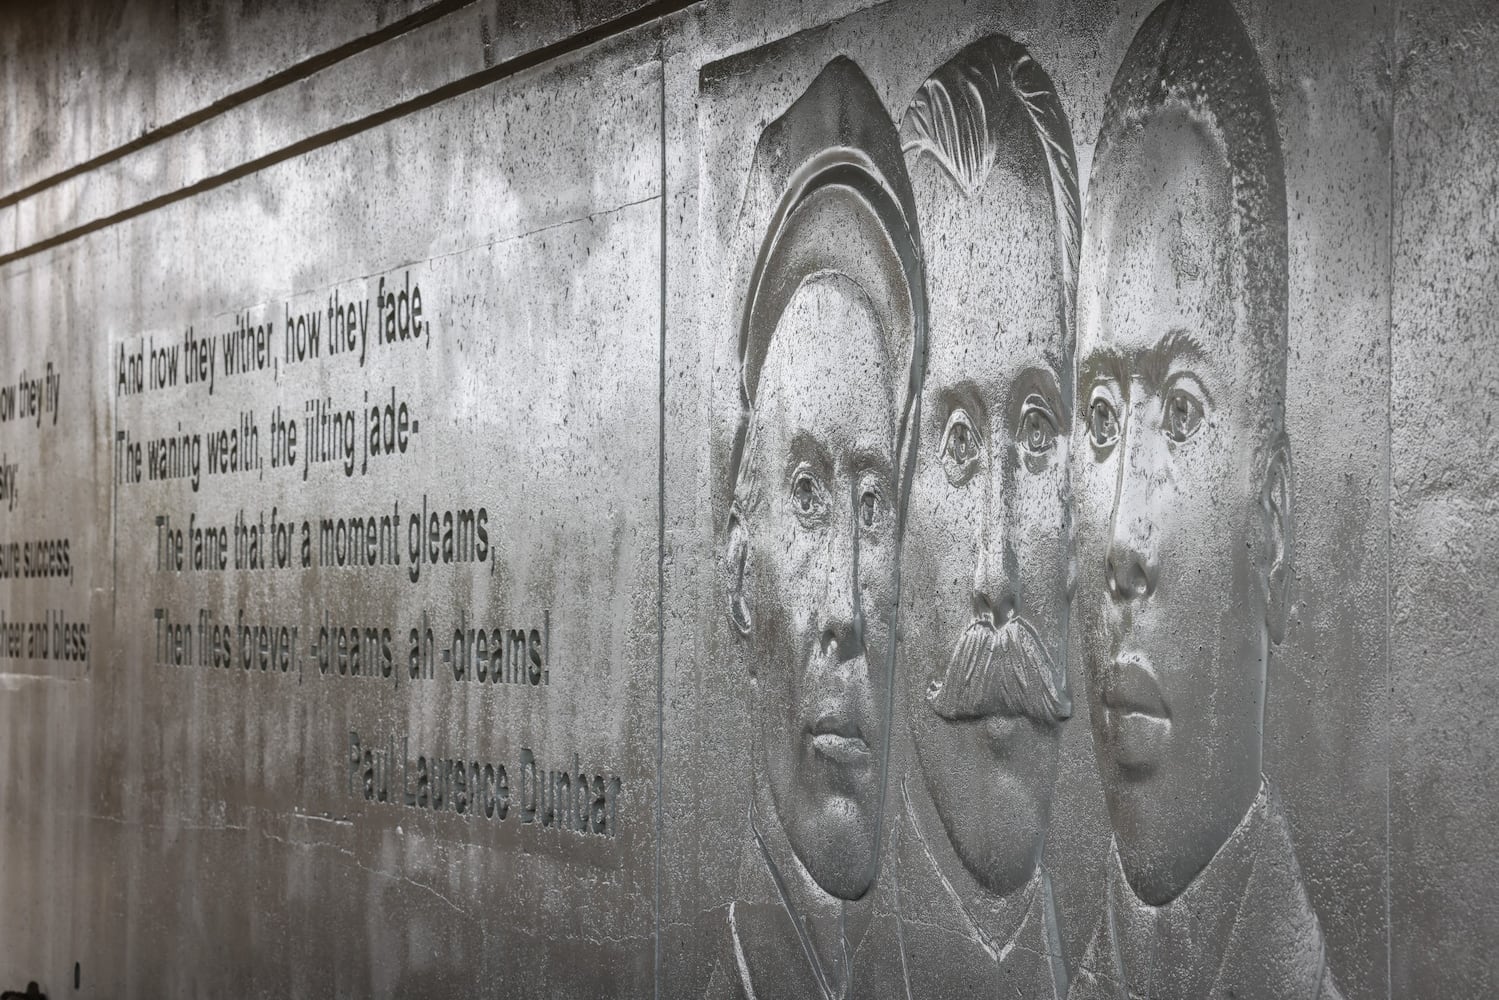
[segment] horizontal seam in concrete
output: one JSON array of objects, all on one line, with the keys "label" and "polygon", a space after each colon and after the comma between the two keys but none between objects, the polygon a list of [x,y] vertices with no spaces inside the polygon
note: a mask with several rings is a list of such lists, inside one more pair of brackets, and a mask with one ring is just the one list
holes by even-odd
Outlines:
[{"label": "horizontal seam in concrete", "polygon": [[147,130],[135,139],[8,194],[0,196],[0,208],[6,207],[65,181],[98,168],[191,128],[252,100],[306,78],[364,51],[472,4],[477,0],[440,0],[414,14],[295,64],[247,87],[225,96],[200,109],[159,127]]},{"label": "horizontal seam in concrete", "polygon": [[559,58],[695,5],[701,0],[657,0],[622,16],[554,42],[353,121],[323,131],[173,191],[146,200],[128,208],[75,227],[0,256],[0,267],[192,196],[220,187],[276,164],[320,148]]}]

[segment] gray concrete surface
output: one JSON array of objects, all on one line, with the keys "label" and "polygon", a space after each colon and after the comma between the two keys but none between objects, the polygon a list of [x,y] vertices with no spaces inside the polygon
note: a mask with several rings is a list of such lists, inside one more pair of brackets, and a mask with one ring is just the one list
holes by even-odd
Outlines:
[{"label": "gray concrete surface", "polygon": [[[1299,976],[1348,998],[1488,996],[1499,932],[1494,794],[1495,468],[1495,12],[1488,4],[916,2],[505,3],[100,5],[81,0],[0,14],[0,989],[100,996],[914,996],[1011,989],[1022,995],[1187,995],[1311,996]],[[1095,355],[1156,306],[1092,312],[1072,296],[1164,232],[1172,250],[1123,270],[1109,302],[1229,275],[1182,327],[1208,349],[1170,378],[1196,387],[1153,417],[1144,384],[1117,409],[1124,436],[1180,434],[1100,487]],[[1161,193],[1130,202],[1151,225],[1104,224],[1127,161],[1098,145],[1133,93],[1118,72],[1138,38],[1160,64],[1217,49],[1183,114],[1238,173],[1235,203],[1177,152],[1146,160]],[[1044,720],[999,697],[928,698],[952,624],[977,617],[1029,651],[1014,677],[1051,677],[1071,703]],[[969,46],[1013,60],[954,100],[948,139],[978,173],[920,158],[910,111],[925,82]],[[1163,707],[1121,708],[1107,623],[1127,592],[1150,649]],[[1250,300],[1280,303],[1286,371],[1243,345]],[[1163,800],[1178,819],[1155,855],[1189,876],[1177,886],[1133,847]],[[1225,106],[1274,135],[1278,160],[1235,154]],[[1164,757],[1122,780],[1109,764],[1159,721]],[[1268,476],[1255,413],[1285,432],[1291,475]],[[1161,563],[1158,587],[1119,584],[1124,552]],[[1130,468],[1159,504],[1127,515]],[[1284,242],[1234,257],[1256,225]],[[1267,795],[1251,804],[1233,790],[1260,771]],[[1238,215],[1255,183],[1285,192]],[[1207,715],[1174,676],[1191,664]],[[1056,348],[1018,376],[1037,339]],[[1185,594],[1208,610],[1167,618]]]}]

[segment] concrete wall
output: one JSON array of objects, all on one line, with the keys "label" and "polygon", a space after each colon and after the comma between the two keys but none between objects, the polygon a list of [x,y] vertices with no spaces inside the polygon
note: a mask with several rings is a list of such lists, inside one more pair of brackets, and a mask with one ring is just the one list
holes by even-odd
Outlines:
[{"label": "concrete wall", "polygon": [[[1488,4],[1190,0],[1181,3],[737,2],[95,4],[81,1],[0,12],[0,983],[60,995],[497,996],[1067,994],[1413,997],[1488,996],[1499,921],[1494,779],[1495,457],[1496,31]],[[1139,549],[1197,531],[1123,620],[1115,581],[1127,475],[1094,439],[1092,357],[1123,342],[1129,288],[1181,288],[1223,246],[1175,159],[1146,162],[1165,194],[1118,206],[1126,167],[1098,142],[1139,95],[1118,72],[1133,44],[1149,66],[1217,46],[1191,112],[1237,171],[1277,190],[1220,232],[1267,231],[1251,280],[1231,268],[1201,313],[1203,430],[1152,465]],[[736,469],[760,476],[770,409],[843,428],[876,393],[886,482],[823,489],[832,526],[852,495],[850,549],[813,520],[736,506]],[[1014,103],[1015,45],[1045,72],[1072,155],[1034,150],[1039,118],[1006,112],[953,133],[999,165],[963,194],[901,126],[928,78],[971,46],[1012,60],[987,86]],[[1011,707],[940,719],[923,696],[978,599],[1004,593],[1038,644],[1026,668],[1071,704],[1046,720]],[[980,401],[995,486],[981,501],[941,474],[952,393],[1001,385],[1038,341],[1055,376],[1045,447],[1033,453]],[[1164,748],[1149,767],[1116,769],[1138,731],[1115,699],[1108,623],[1156,616]],[[752,303],[832,271],[860,286],[884,346],[862,356],[847,303],[790,341]],[[844,587],[858,608],[859,656],[818,660],[808,639]],[[1283,316],[1285,375],[1238,334],[1254,294]],[[1276,492],[1250,417],[1273,395],[1294,470]],[[1164,272],[1112,271],[1110,261],[1165,231],[1143,220],[1179,208]],[[1221,107],[1246,108],[1276,156],[1236,153]],[[796,185],[829,156],[843,164],[824,218]],[[1217,658],[1244,629],[1253,656]],[[1083,235],[1064,231],[1069,196]]]}]

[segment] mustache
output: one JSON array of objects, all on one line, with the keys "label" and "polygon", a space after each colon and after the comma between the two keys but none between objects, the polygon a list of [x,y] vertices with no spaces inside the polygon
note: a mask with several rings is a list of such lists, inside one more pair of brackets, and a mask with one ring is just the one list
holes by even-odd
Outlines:
[{"label": "mustache", "polygon": [[981,719],[998,714],[1021,716],[1047,724],[1059,724],[1072,716],[1072,703],[1064,682],[1034,628],[1022,618],[1014,617],[999,627],[986,620],[976,620],[966,629],[956,645],[945,670],[930,683],[925,700],[937,715],[949,721]]}]

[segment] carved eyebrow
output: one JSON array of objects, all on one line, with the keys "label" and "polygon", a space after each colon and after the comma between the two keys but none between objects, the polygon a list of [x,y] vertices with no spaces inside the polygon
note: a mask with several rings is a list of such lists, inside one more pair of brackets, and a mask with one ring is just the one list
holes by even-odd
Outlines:
[{"label": "carved eyebrow", "polygon": [[829,454],[823,443],[813,434],[804,430],[795,433],[789,445],[784,463],[784,475],[788,475],[804,462],[810,462],[825,475],[832,464]]},{"label": "carved eyebrow", "polygon": [[945,432],[947,422],[953,410],[962,406],[976,421],[985,422],[987,417],[982,395],[973,379],[964,378],[952,384],[942,387],[938,394],[939,405],[933,408],[932,417],[934,426],[939,434]]},{"label": "carved eyebrow", "polygon": [[1172,328],[1156,345],[1133,352],[1127,358],[1115,349],[1101,348],[1091,353],[1080,365],[1081,386],[1086,388],[1101,379],[1108,378],[1122,383],[1128,381],[1130,369],[1134,369],[1145,383],[1153,388],[1161,386],[1170,375],[1173,364],[1180,361],[1202,361],[1208,354],[1198,339],[1183,328]]},{"label": "carved eyebrow", "polygon": [[1184,328],[1173,328],[1167,332],[1158,344],[1141,352],[1137,364],[1142,379],[1153,388],[1161,387],[1170,375],[1173,363],[1181,360],[1192,361],[1202,361],[1207,355],[1200,342]]},{"label": "carved eyebrow", "polygon": [[848,468],[854,472],[874,471],[886,479],[893,475],[894,465],[893,458],[886,450],[864,444],[856,446],[848,458]]},{"label": "carved eyebrow", "polygon": [[[1109,348],[1099,348],[1088,355],[1079,365],[1079,388],[1084,391],[1100,380],[1107,379],[1122,383],[1127,381],[1126,366],[1123,358],[1116,350]],[[1079,400],[1083,400],[1083,393],[1079,394]]]}]

